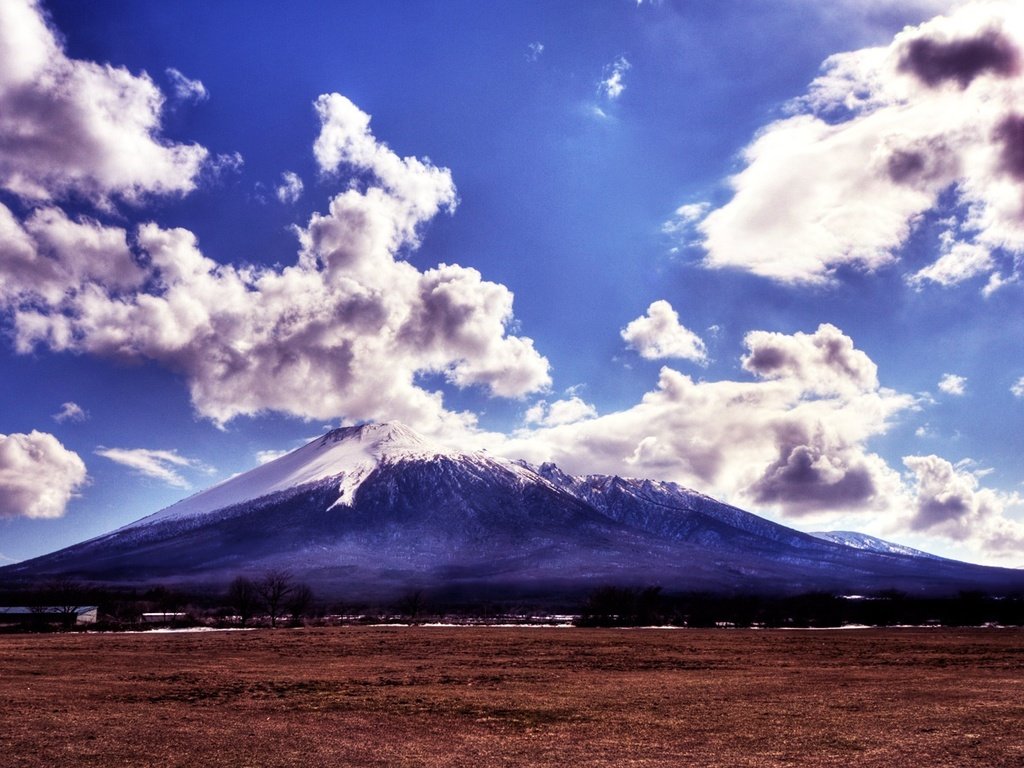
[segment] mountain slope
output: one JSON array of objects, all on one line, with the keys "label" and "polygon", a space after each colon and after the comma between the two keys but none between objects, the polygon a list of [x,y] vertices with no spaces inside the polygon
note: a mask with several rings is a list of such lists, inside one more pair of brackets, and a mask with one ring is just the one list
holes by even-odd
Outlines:
[{"label": "mountain slope", "polygon": [[257,575],[271,568],[287,568],[328,595],[391,596],[413,586],[473,596],[508,594],[566,595],[604,584],[659,585],[672,590],[787,592],[898,589],[915,593],[950,592],[962,589],[1007,590],[1024,588],[1024,574],[896,551],[856,547],[794,531],[672,483],[595,475],[575,478],[546,463],[538,468],[475,451],[455,451],[433,445],[400,424],[388,423],[338,429],[282,457],[103,536],[36,559],[0,569],[0,579],[35,579],[67,574],[95,581],[130,583],[173,581],[220,588],[237,574]]},{"label": "mountain slope", "polygon": [[827,532],[814,532],[810,535],[823,540],[864,551],[886,554],[892,554],[946,561],[947,559],[923,551],[865,534],[851,531],[829,531]]}]

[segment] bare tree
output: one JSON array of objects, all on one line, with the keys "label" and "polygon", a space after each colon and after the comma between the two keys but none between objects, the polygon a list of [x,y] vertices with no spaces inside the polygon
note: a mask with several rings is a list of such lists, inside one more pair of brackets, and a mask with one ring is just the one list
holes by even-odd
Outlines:
[{"label": "bare tree", "polygon": [[151,604],[151,609],[163,614],[163,620],[166,622],[175,619],[182,608],[184,601],[182,596],[171,588],[164,585],[159,585],[148,591],[145,596]]},{"label": "bare tree", "polygon": [[412,589],[400,598],[396,605],[397,608],[402,615],[406,617],[410,624],[416,624],[418,619],[425,609],[426,605],[426,597],[424,592],[420,589]]},{"label": "bare tree", "polygon": [[313,601],[313,592],[309,585],[304,583],[298,583],[295,587],[288,600],[288,611],[292,618],[293,623],[298,624],[302,618],[308,613]]},{"label": "bare tree", "polygon": [[44,599],[48,604],[46,608],[47,612],[58,616],[63,629],[72,629],[77,621],[79,609],[85,605],[85,587],[79,581],[67,576],[62,576],[49,581],[43,588]]},{"label": "bare tree", "polygon": [[269,616],[272,627],[276,627],[278,619],[284,614],[288,599],[293,593],[296,587],[291,573],[285,570],[279,570],[275,569],[267,572],[263,578],[256,585],[257,592]]},{"label": "bare tree", "polygon": [[230,604],[238,614],[241,626],[245,626],[248,620],[252,618],[260,602],[260,595],[254,582],[243,576],[238,576],[229,584],[227,597]]}]

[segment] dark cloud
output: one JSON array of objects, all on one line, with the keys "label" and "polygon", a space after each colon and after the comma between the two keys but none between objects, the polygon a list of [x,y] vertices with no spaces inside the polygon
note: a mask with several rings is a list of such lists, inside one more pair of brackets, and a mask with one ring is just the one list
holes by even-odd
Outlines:
[{"label": "dark cloud", "polygon": [[944,184],[953,180],[960,171],[960,163],[956,153],[942,137],[927,137],[894,149],[887,159],[885,170],[890,180],[898,184],[927,187],[936,181]]},{"label": "dark cloud", "polygon": [[919,502],[916,515],[911,519],[911,528],[918,531],[925,530],[950,521],[958,521],[968,516],[974,510],[970,499],[963,496],[948,496],[944,498],[930,498],[924,499]]},{"label": "dark cloud", "polygon": [[1000,169],[1017,180],[1024,181],[1024,115],[1011,114],[998,125],[994,133],[994,139],[1002,145],[1000,156],[1001,165]]},{"label": "dark cloud", "polygon": [[418,303],[399,332],[399,338],[414,347],[433,348],[442,346],[465,335],[477,316],[473,293],[465,291],[460,279],[462,275],[448,276],[446,280],[435,272],[421,281]]},{"label": "dark cloud", "polygon": [[765,345],[753,349],[749,356],[745,358],[745,365],[747,369],[756,374],[766,376],[775,373],[790,363],[792,357],[783,350],[777,347]]},{"label": "dark cloud", "polygon": [[876,492],[875,483],[869,469],[863,466],[847,467],[837,480],[834,475],[834,466],[827,472],[820,468],[821,452],[808,445],[784,446],[780,449],[779,459],[767,468],[763,476],[749,489],[755,502],[759,504],[783,504],[789,514],[813,513],[825,509],[845,509],[856,508],[870,501]]},{"label": "dark cloud", "polygon": [[994,73],[1005,77],[1017,73],[1019,65],[1019,51],[1010,40],[997,31],[990,30],[972,38],[948,41],[941,41],[925,37],[914,39],[906,46],[898,66],[900,71],[912,73],[931,88],[946,82],[955,80],[961,88],[966,88],[975,78],[984,73]]},{"label": "dark cloud", "polygon": [[926,166],[925,156],[920,152],[912,151],[896,151],[890,157],[887,164],[887,172],[892,181],[899,183],[914,179],[920,176]]}]

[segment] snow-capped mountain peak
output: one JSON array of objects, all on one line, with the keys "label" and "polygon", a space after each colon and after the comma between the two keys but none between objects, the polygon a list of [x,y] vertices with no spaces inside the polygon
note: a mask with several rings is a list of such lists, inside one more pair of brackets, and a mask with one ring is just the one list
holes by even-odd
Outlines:
[{"label": "snow-capped mountain peak", "polygon": [[368,423],[356,426],[344,427],[333,430],[313,442],[322,448],[341,443],[356,443],[366,447],[379,456],[384,453],[430,452],[433,448],[441,451],[440,447],[430,444],[424,437],[396,420],[382,423]]},{"label": "snow-capped mountain peak", "polygon": [[417,458],[427,459],[452,453],[444,447],[434,444],[399,422],[392,421],[383,423],[371,423],[336,429],[285,455],[180,501],[131,525],[204,515],[234,505],[312,483],[336,478],[338,482],[338,506],[349,504],[360,484],[382,461]]}]

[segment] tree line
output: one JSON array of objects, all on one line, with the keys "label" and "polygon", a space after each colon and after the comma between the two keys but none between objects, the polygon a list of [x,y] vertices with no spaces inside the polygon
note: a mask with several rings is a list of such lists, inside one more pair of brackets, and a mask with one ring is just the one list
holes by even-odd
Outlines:
[{"label": "tree line", "polygon": [[75,628],[79,610],[87,606],[98,606],[99,620],[92,629],[129,629],[145,625],[162,624],[181,626],[204,624],[251,626],[262,625],[277,627],[286,622],[297,626],[312,617],[318,608],[311,586],[295,579],[289,571],[271,570],[255,577],[237,576],[222,592],[167,585],[158,585],[146,588],[120,588],[91,584],[68,577],[55,578],[41,583],[0,589],[0,605],[29,609],[30,613],[8,614],[0,630],[15,631],[21,629],[40,631]]},{"label": "tree line", "polygon": [[993,596],[978,592],[961,592],[955,595],[933,597],[915,596],[891,590],[872,595],[852,597],[825,593],[811,593],[787,596],[747,595],[727,595],[704,593],[665,594],[660,587],[630,587],[606,586],[593,591],[583,602],[575,623],[579,626],[624,626],[751,627],[777,628],[790,627],[837,627],[847,625],[885,626],[904,625],[977,626],[989,625],[1024,626],[1024,595]]},{"label": "tree line", "polygon": [[852,624],[873,626],[914,625],[975,626],[987,625],[1024,626],[1024,595],[997,597],[973,591],[942,597],[919,597],[890,590],[856,599],[825,593],[779,596],[742,594],[666,593],[659,587],[605,586],[575,598],[519,600],[511,596],[467,600],[443,593],[412,588],[383,603],[319,601],[310,586],[284,570],[270,570],[261,574],[237,576],[217,589],[164,585],[141,588],[109,588],[60,577],[40,585],[0,588],[0,606],[35,606],[40,609],[20,624],[0,622],[0,631],[73,629],[81,606],[99,606],[99,620],[91,629],[138,629],[160,623],[173,626],[197,625],[277,628],[284,625],[397,622],[413,624],[436,620],[468,624],[554,623],[574,617],[573,624],[586,627],[667,626],[694,627],[834,627]]}]

